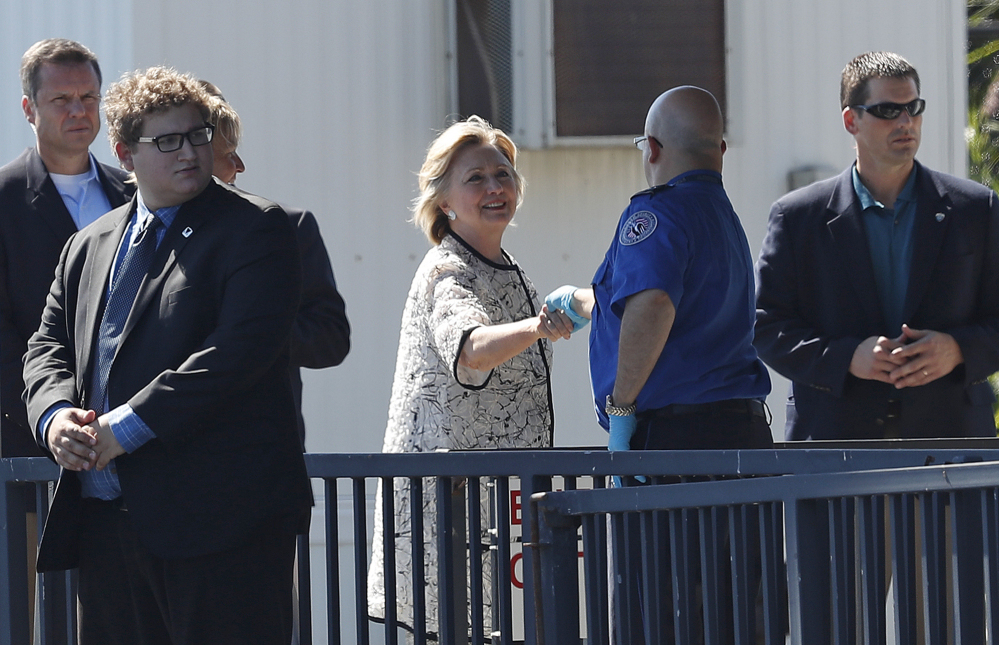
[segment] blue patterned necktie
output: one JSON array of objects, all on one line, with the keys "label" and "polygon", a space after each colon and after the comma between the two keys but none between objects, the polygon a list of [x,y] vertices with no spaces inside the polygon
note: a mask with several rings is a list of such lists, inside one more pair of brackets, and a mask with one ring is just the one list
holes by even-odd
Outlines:
[{"label": "blue patterned necktie", "polygon": [[88,400],[89,407],[100,414],[107,411],[105,407],[108,377],[120,340],[122,332],[140,286],[148,270],[157,245],[157,229],[162,223],[157,216],[151,215],[146,224],[128,249],[120,265],[115,272],[100,326],[96,352],[96,357],[92,387],[92,395]]}]

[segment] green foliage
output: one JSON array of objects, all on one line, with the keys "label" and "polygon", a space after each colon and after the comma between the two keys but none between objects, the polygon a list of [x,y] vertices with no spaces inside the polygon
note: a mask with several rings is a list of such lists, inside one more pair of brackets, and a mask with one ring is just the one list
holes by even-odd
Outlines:
[{"label": "green foliage", "polygon": [[[999,192],[999,73],[999,0],[968,0],[968,53],[967,57],[968,73],[968,127],[966,133],[969,158],[969,177]],[[988,379],[995,393],[999,394],[999,373],[993,375]],[[999,428],[999,403],[993,407],[997,426]]]}]

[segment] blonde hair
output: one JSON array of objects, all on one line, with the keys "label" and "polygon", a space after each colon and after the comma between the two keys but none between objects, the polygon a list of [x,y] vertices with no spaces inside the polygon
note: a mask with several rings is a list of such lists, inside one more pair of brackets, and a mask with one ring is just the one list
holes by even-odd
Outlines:
[{"label": "blonde hair", "polygon": [[127,73],[109,87],[104,103],[108,127],[108,135],[113,148],[119,142],[132,147],[137,143],[142,131],[145,117],[151,114],[164,111],[172,107],[191,105],[197,108],[207,124],[210,114],[210,97],[198,81],[191,76],[166,67],[152,67],[146,70]]},{"label": "blonde hair", "polygon": [[217,86],[208,81],[202,79],[199,82],[203,88],[210,96],[209,106],[210,110],[209,122],[216,127],[215,136],[220,136],[235,149],[239,146],[242,134],[241,120],[238,114],[227,101]]},{"label": "blonde hair", "polygon": [[502,130],[494,127],[481,117],[473,115],[448,127],[429,146],[426,158],[418,175],[420,194],[413,202],[413,221],[434,245],[439,244],[450,230],[449,220],[439,205],[450,185],[450,169],[453,160],[460,150],[473,145],[491,145],[498,149],[510,163],[515,183],[518,207],[523,198],[524,180],[516,169],[517,147]]}]

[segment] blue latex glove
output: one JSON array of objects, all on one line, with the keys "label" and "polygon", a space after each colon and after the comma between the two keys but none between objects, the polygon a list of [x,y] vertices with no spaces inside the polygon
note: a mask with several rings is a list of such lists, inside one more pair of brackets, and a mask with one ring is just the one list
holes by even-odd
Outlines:
[{"label": "blue latex glove", "polygon": [[569,317],[573,324],[573,333],[578,331],[585,327],[590,321],[577,313],[572,309],[571,304],[573,295],[577,287],[570,285],[565,285],[560,287],[546,296],[545,303],[549,309],[558,309],[564,312],[567,317]]},{"label": "blue latex glove", "polygon": [[[637,429],[637,418],[634,414],[627,416],[622,416],[608,415],[610,426],[609,432],[608,447],[608,451],[623,451],[630,450],[630,441]],[[633,478],[644,484],[647,480],[646,477],[640,475]],[[617,487],[621,487],[620,479],[615,477],[615,483]]]}]

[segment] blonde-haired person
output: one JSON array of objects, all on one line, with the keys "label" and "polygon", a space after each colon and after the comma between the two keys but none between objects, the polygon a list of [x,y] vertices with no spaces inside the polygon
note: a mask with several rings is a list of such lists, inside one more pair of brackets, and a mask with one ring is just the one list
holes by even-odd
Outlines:
[{"label": "blonde-haired person", "polygon": [[[562,313],[542,307],[534,287],[517,262],[502,247],[502,238],[521,201],[524,183],[516,169],[516,147],[508,136],[476,115],[451,125],[431,144],[419,175],[420,195],[414,203],[414,221],[434,244],[419,267],[406,300],[383,452],[432,452],[438,449],[501,449],[550,447],[553,435],[553,416],[550,381],[551,342],[570,335],[573,323]],[[394,490],[396,557],[397,611],[400,624],[413,628],[413,608],[408,481],[398,479]],[[383,534],[379,502],[368,583],[369,614],[376,620],[385,617],[385,574],[382,564]],[[426,582],[427,633],[437,634],[436,522],[425,520],[425,571],[421,573]],[[434,513],[433,495],[424,495],[425,516]],[[483,561],[484,589],[490,589],[490,567]]]}]

